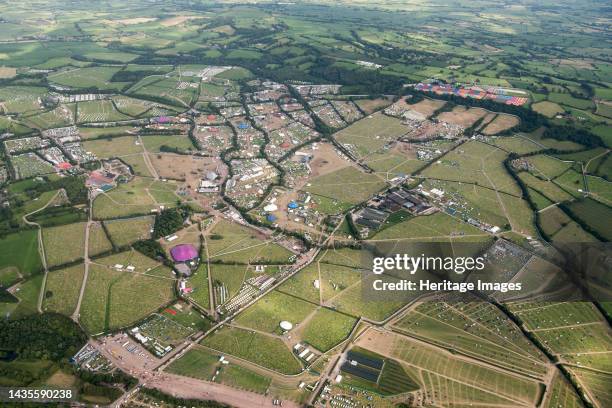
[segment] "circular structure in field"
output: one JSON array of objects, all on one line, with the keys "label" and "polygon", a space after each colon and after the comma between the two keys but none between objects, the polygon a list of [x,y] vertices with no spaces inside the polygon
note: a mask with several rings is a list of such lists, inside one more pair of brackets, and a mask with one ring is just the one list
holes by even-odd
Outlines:
[{"label": "circular structure in field", "polygon": [[171,255],[175,262],[183,262],[188,261],[194,259],[198,257],[198,253],[196,249],[193,245],[187,244],[183,244],[173,247],[170,251]]},{"label": "circular structure in field", "polygon": [[291,322],[287,321],[281,321],[280,324],[281,329],[285,330],[283,331],[288,331],[292,329],[293,328],[293,324]]}]

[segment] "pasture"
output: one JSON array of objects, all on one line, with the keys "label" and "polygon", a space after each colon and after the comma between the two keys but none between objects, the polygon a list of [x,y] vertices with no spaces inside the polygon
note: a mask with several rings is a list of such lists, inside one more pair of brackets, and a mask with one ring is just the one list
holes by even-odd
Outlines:
[{"label": "pasture", "polygon": [[42,265],[38,249],[38,230],[34,229],[30,229],[7,235],[0,238],[0,246],[3,250],[0,253],[0,272],[8,268],[16,268],[21,275],[28,276],[39,273],[42,269]]},{"label": "pasture", "polygon": [[315,311],[316,306],[311,303],[305,301],[276,291],[272,291],[239,315],[235,322],[241,326],[271,333],[282,334],[282,330],[278,327],[281,321],[289,321],[297,328],[300,324],[304,320]]},{"label": "pasture", "polygon": [[70,224],[54,227],[44,228],[42,232],[45,255],[49,266],[61,265],[83,258],[85,246],[85,229],[86,223],[80,223]]},{"label": "pasture", "polygon": [[119,90],[127,84],[119,82],[110,82],[111,77],[119,70],[119,67],[112,67],[98,66],[100,67],[76,68],[69,68],[69,69],[50,74],[48,78],[51,83],[70,88],[96,88],[102,90]]},{"label": "pasture", "polygon": [[101,224],[95,223],[90,226],[89,234],[88,251],[89,256],[94,256],[106,252],[111,251],[113,247],[106,234]]},{"label": "pasture", "polygon": [[92,140],[83,142],[82,144],[84,149],[93,153],[97,158],[107,158],[118,157],[143,152],[142,146],[139,145],[135,136],[123,136],[119,137],[116,137]]},{"label": "pasture", "polygon": [[319,308],[302,329],[301,336],[302,340],[321,351],[326,352],[334,347],[346,339],[357,322],[356,318],[325,308]]},{"label": "pasture", "polygon": [[129,245],[136,241],[148,239],[151,237],[151,231],[153,227],[154,220],[154,216],[143,216],[140,217],[124,219],[110,220],[104,221],[104,225],[110,236],[110,238],[115,246],[120,247]]},{"label": "pasture", "polygon": [[86,330],[92,334],[128,326],[148,315],[173,299],[173,280],[127,272],[118,271],[107,266],[95,264],[90,266],[89,275],[86,285],[84,297],[80,312],[81,322]]},{"label": "pasture", "polygon": [[327,213],[337,213],[350,207],[366,200],[380,190],[385,187],[386,183],[376,176],[371,174],[364,173],[353,167],[346,167],[339,170],[312,179],[303,189],[316,196],[314,200],[320,200],[320,211]]},{"label": "pasture", "polygon": [[386,333],[370,330],[367,336],[362,336],[357,345],[395,359],[404,364],[421,375],[423,380],[421,387],[433,395],[437,403],[443,405],[449,405],[463,400],[468,394],[470,403],[480,402],[484,405],[504,404],[513,405],[532,405],[536,403],[540,392],[538,382],[524,377],[519,377],[486,367],[474,362],[468,362],[461,358],[427,345],[397,334]]},{"label": "pasture", "polygon": [[209,232],[206,237],[206,243],[211,261],[217,262],[240,263],[244,264],[249,263],[256,263],[281,264],[288,263],[292,253],[283,247],[275,243],[267,242],[266,237],[259,232],[237,224],[221,220]]},{"label": "pasture", "polygon": [[394,140],[407,133],[410,130],[398,119],[387,116],[380,113],[376,113],[359,121],[340,131],[334,135],[334,138],[358,158],[362,158],[371,153],[376,151],[390,141]]},{"label": "pasture", "polygon": [[220,369],[220,374],[216,376],[215,381],[236,388],[263,394],[269,387],[271,380],[246,368],[240,366],[230,361],[230,365],[224,365],[219,362],[220,354],[213,353],[203,348],[199,347],[190,349],[186,354],[171,364],[166,371],[176,374],[196,378],[207,381],[212,381],[216,371]]},{"label": "pasture", "polygon": [[81,264],[49,272],[46,282],[44,298],[42,307],[44,311],[48,311],[60,313],[69,316],[74,312],[77,304],[79,294],[84,276],[84,265]]},{"label": "pasture", "polygon": [[236,357],[241,358],[269,369],[287,375],[297,374],[302,371],[302,367],[300,363],[283,341],[277,338],[251,331],[227,326],[225,326],[215,331],[213,334],[206,337],[201,341],[201,344],[222,353],[226,353]]}]

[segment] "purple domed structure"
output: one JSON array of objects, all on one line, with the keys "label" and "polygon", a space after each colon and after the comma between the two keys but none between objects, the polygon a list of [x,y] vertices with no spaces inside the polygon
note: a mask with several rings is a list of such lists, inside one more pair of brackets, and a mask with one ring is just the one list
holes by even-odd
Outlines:
[{"label": "purple domed structure", "polygon": [[183,244],[173,247],[170,251],[171,255],[175,262],[183,262],[188,261],[194,259],[198,257],[198,253],[196,249],[192,245],[188,244]]}]

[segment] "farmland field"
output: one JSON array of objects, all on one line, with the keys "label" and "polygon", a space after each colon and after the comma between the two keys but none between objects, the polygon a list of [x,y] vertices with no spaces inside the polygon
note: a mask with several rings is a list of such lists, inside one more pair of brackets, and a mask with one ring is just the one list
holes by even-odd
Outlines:
[{"label": "farmland field", "polygon": [[285,374],[295,374],[300,372],[302,368],[301,365],[288,348],[281,340],[258,333],[236,328],[229,327],[225,327],[218,330],[211,336],[204,339],[200,344],[213,349],[222,352],[247,360],[264,367]]},{"label": "farmland field", "polygon": [[84,265],[77,265],[51,272],[48,275],[45,288],[45,297],[43,303],[43,309],[46,310],[71,315],[75,310],[84,275]]},{"label": "farmland field", "polygon": [[[606,408],[612,405],[612,303],[605,300],[606,258],[592,251],[612,241],[612,63],[609,1],[357,1],[61,2],[0,2],[0,386],[73,388],[77,394],[73,404],[142,406],[199,405],[346,408],[450,407],[455,408]],[[424,290],[425,282],[479,284],[475,294],[457,287],[436,292]],[[402,281],[401,268],[402,253],[412,257],[411,279]],[[602,268],[602,280],[587,286],[580,277],[595,270]],[[485,270],[472,270],[465,264],[482,257]],[[85,343],[102,352],[76,354]],[[577,303],[588,290],[598,295]]]},{"label": "farmland field", "polygon": [[97,265],[91,265],[80,312],[83,324],[88,332],[95,333],[127,326],[139,320],[173,299],[172,286],[172,281],[159,278],[117,271],[107,266]]},{"label": "farmland field", "polygon": [[120,247],[128,245],[136,241],[150,238],[151,234],[150,230],[153,228],[153,217],[149,216],[145,216],[135,218],[104,221],[104,225],[110,236],[110,238],[116,246]]},{"label": "farmland field", "polygon": [[85,223],[76,223],[62,226],[47,228],[43,229],[43,241],[47,263],[51,266],[65,264],[74,261],[83,257],[85,245]]}]

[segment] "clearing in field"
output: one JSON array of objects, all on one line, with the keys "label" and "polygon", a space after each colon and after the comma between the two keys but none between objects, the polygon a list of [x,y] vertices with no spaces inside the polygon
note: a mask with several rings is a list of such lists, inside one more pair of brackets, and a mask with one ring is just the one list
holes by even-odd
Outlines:
[{"label": "clearing in field", "polygon": [[85,239],[85,230],[86,222],[47,228],[44,228],[42,232],[45,254],[48,266],[53,266],[65,264],[84,257]]}]

